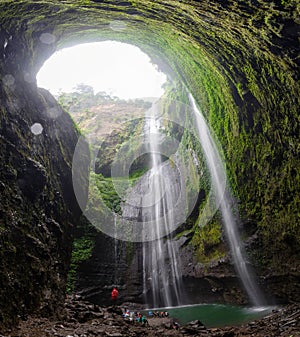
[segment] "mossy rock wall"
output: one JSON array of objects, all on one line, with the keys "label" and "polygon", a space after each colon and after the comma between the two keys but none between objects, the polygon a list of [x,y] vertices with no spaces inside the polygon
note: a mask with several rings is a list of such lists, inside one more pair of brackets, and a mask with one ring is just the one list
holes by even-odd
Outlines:
[{"label": "mossy rock wall", "polygon": [[[1,151],[6,168],[3,172],[3,183],[10,186],[13,192],[4,198],[8,206],[3,218],[11,224],[9,214],[16,203],[14,198],[20,193],[16,184],[18,173],[21,169],[19,160],[14,168],[8,158],[23,158],[24,165],[35,166],[35,162],[27,164],[29,157],[40,163],[38,189],[44,192],[43,183],[51,176],[56,187],[47,187],[44,203],[28,200],[25,219],[32,216],[33,204],[41,212],[55,190],[68,191],[70,167],[68,163],[76,141],[76,135],[67,117],[63,115],[64,122],[55,124],[55,130],[63,131],[59,125],[68,125],[69,134],[59,143],[50,123],[57,123],[42,114],[40,107],[48,104],[45,94],[36,89],[34,77],[41,65],[57,48],[81,42],[113,39],[137,45],[151,56],[153,61],[173,77],[180,80],[195,97],[219,139],[222,146],[233,193],[239,201],[242,219],[253,228],[258,229],[257,238],[251,250],[262,275],[270,275],[294,273],[295,277],[299,277],[299,69],[299,1],[293,0],[268,2],[264,0],[250,1],[191,1],[152,1],[148,0],[130,1],[83,1],[75,0],[53,1],[7,0],[0,3],[0,70],[2,83],[1,94],[1,132],[6,131],[3,141],[13,148],[8,152],[13,154],[5,157],[4,146]],[[44,134],[38,140],[38,154],[31,154],[35,146],[28,128],[43,117]],[[55,211],[59,220],[62,213],[59,204],[49,207]],[[59,247],[69,247],[63,243],[56,247],[56,254],[63,254]],[[10,246],[16,241],[11,238],[4,241]],[[68,234],[67,225],[62,230],[63,237]],[[70,193],[61,196],[70,202]],[[54,175],[47,173],[59,171],[60,177]],[[6,256],[1,262],[11,264]],[[7,275],[1,281],[7,286]],[[29,305],[33,308],[37,306],[35,300]],[[48,156],[51,147],[54,152],[53,156]],[[5,294],[0,303],[7,302]],[[40,292],[42,299],[48,297]],[[9,309],[7,316],[14,310]]]},{"label": "mossy rock wall", "polygon": [[[74,195],[72,181],[72,157],[79,136],[70,117],[58,105],[53,97],[45,90],[37,89],[35,85],[20,79],[14,65],[5,65],[6,57],[2,56],[1,64],[0,113],[1,134],[0,139],[0,159],[1,163],[0,176],[0,297],[0,327],[15,323],[19,318],[23,319],[36,310],[43,315],[58,315],[65,297],[66,278],[71,254],[73,229],[81,212]],[[81,182],[83,198],[86,193],[87,165],[83,162],[81,167],[77,168],[78,178]],[[15,48],[22,52],[23,45],[15,41]]]}]

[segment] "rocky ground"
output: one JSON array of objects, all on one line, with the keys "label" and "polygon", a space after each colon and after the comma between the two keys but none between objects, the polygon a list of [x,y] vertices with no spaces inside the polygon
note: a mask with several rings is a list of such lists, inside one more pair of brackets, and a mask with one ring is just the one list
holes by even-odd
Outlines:
[{"label": "rocky ground", "polygon": [[137,323],[133,324],[126,321],[122,318],[122,311],[120,307],[112,307],[102,308],[98,306],[72,298],[68,298],[65,304],[65,313],[63,318],[59,321],[55,321],[44,318],[33,317],[29,317],[25,320],[21,321],[15,329],[5,331],[0,337],[93,337],[97,336],[126,337],[140,337],[147,336],[151,337],[172,336],[212,336],[216,337],[247,336],[270,337],[276,336],[295,337],[300,337],[300,304],[295,304],[289,305],[275,311],[268,316],[260,320],[236,327],[216,328],[206,328],[198,321],[191,322],[185,326],[181,326],[178,330],[173,329],[172,324],[172,318],[153,318],[149,319],[149,325],[143,326]]}]

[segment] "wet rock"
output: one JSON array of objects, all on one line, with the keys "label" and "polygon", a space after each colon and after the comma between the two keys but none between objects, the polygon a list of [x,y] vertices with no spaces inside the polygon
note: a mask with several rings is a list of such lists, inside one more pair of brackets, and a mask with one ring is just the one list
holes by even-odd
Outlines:
[{"label": "wet rock", "polygon": [[46,183],[47,179],[47,173],[45,168],[38,162],[30,158],[27,158],[25,167],[18,174],[18,185],[24,195],[32,201],[38,197],[42,191]]},{"label": "wet rock", "polygon": [[108,307],[107,310],[108,312],[113,313],[120,315],[122,315],[123,312],[121,308],[116,306],[110,306],[112,307]]},{"label": "wet rock", "polygon": [[164,323],[164,327],[167,329],[172,329],[172,325],[171,322],[166,322],[168,323]]},{"label": "wet rock", "polygon": [[[49,101],[36,89],[25,87],[16,81],[15,85],[18,98],[14,97],[14,93],[1,91],[1,100],[16,101],[22,101],[22,109],[16,108],[13,112],[8,105],[1,110],[0,161],[3,165],[0,171],[0,179],[2,190],[0,194],[1,226],[6,231],[1,231],[0,259],[1,263],[0,274],[1,283],[0,292],[0,331],[3,325],[16,324],[18,319],[26,319],[28,312],[37,311],[47,316],[60,315],[65,295],[64,291],[70,255],[72,248],[72,226],[77,220],[75,215],[81,211],[77,204],[73,190],[71,165],[75,146],[79,136],[70,117],[65,113],[60,116],[60,123],[54,126],[53,121],[41,116],[41,111],[47,108]],[[43,124],[43,133],[37,136],[31,132],[30,127],[36,120]],[[24,46],[15,41],[16,48],[23,50]],[[4,123],[3,113],[6,117]]]},{"label": "wet rock", "polygon": [[204,327],[205,327],[203,323],[199,320],[195,320],[188,323],[188,324],[193,327],[195,328]]},{"label": "wet rock", "polygon": [[220,335],[223,337],[234,337],[235,335],[236,334],[232,331],[227,332],[223,333]]}]

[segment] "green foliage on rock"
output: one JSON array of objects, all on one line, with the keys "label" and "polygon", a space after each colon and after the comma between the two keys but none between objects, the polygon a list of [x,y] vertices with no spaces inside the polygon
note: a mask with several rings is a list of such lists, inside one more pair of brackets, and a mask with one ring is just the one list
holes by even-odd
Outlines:
[{"label": "green foliage on rock", "polygon": [[104,178],[102,174],[99,174],[95,175],[96,185],[100,193],[100,196],[108,208],[115,213],[120,214],[121,214],[121,204],[122,200],[119,194],[124,195],[125,190],[128,188],[128,184],[127,179],[123,179],[117,178],[119,183],[118,186],[120,187],[121,185],[121,191],[116,192],[118,191],[115,190],[114,181],[110,178]]},{"label": "green foliage on rock", "polygon": [[67,293],[71,293],[74,291],[76,283],[77,275],[77,270],[82,262],[83,262],[89,259],[92,255],[93,250],[94,246],[94,241],[91,237],[86,234],[83,236],[77,237],[74,239],[72,253],[71,261],[68,274],[67,281],[67,285],[66,289]]},{"label": "green foliage on rock", "polygon": [[222,233],[221,229],[220,222],[215,219],[211,221],[205,226],[201,227],[197,226],[194,233],[191,243],[195,248],[197,261],[203,264],[205,264],[213,260],[217,260],[224,257],[226,252],[224,244],[222,238]]}]

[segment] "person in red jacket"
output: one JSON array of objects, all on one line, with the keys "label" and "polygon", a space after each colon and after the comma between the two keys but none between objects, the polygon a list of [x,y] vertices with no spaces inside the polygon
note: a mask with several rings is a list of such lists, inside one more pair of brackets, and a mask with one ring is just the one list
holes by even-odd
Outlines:
[{"label": "person in red jacket", "polygon": [[116,303],[118,297],[118,293],[119,294],[117,289],[114,287],[111,293],[111,297],[113,302]]}]

